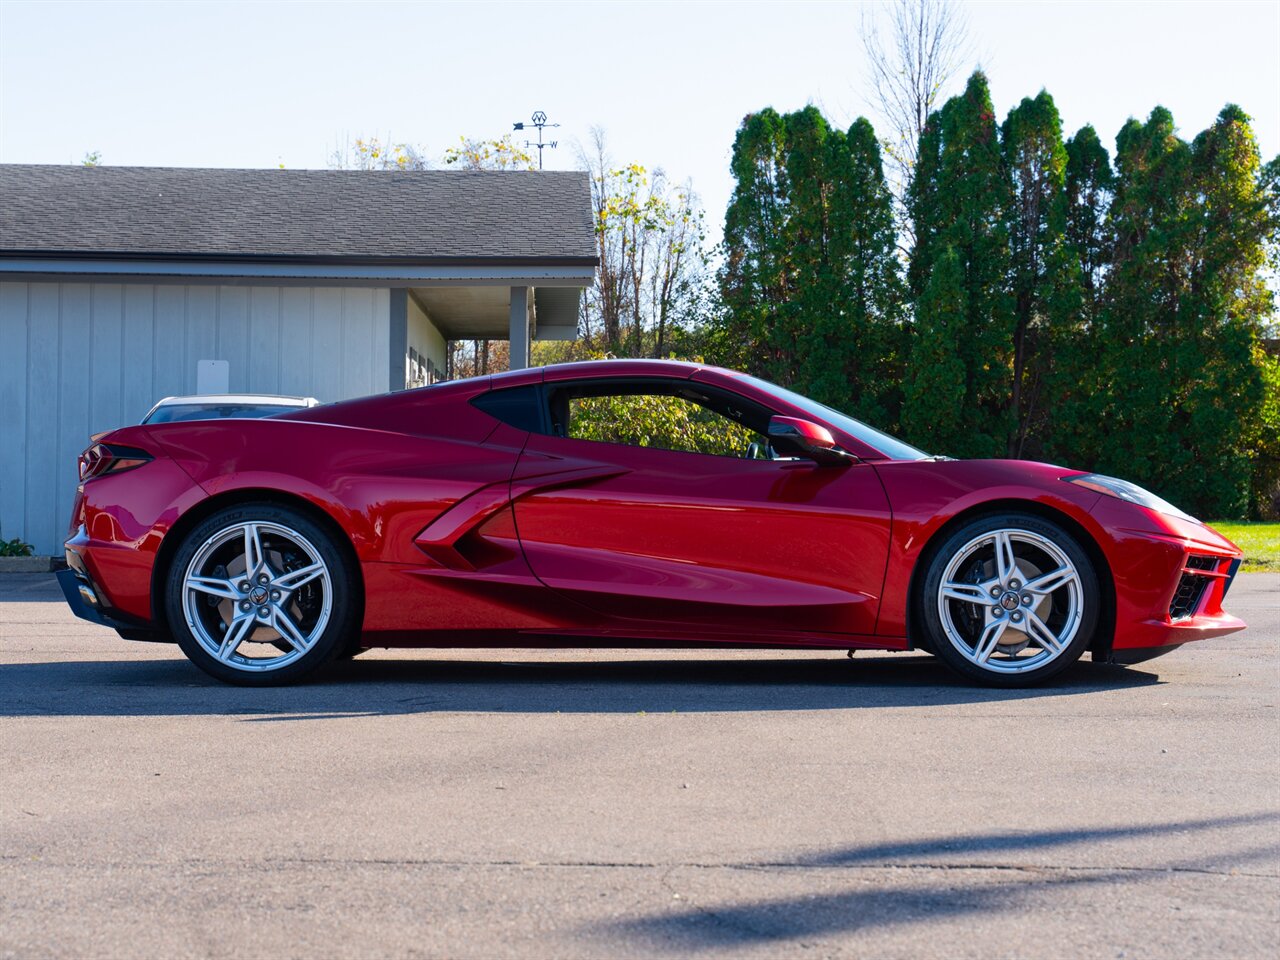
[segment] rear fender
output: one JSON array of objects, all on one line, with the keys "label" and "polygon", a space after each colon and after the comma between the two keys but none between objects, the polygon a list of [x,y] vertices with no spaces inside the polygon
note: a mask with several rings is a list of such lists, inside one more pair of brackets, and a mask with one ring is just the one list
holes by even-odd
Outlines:
[{"label": "rear fender", "polygon": [[219,422],[183,425],[179,431],[155,427],[154,434],[178,464],[213,498],[248,490],[277,490],[304,500],[327,514],[347,534],[360,562],[421,562],[423,555],[413,544],[414,537],[437,516],[480,487],[510,478],[519,449],[499,444],[488,445],[307,422],[262,420],[238,422],[232,429]]}]

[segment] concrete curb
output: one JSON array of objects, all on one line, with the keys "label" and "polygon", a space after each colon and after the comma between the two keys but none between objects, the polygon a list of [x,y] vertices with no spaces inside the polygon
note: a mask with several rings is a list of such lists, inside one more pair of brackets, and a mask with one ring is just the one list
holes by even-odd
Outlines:
[{"label": "concrete curb", "polygon": [[53,569],[52,564],[53,558],[49,556],[29,556],[25,557],[0,557],[0,575],[8,573],[40,573],[49,572]]}]

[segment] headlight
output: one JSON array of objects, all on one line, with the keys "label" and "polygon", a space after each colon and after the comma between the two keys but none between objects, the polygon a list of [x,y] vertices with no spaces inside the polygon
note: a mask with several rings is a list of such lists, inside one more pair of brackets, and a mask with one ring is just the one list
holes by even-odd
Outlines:
[{"label": "headlight", "polygon": [[1179,509],[1167,501],[1145,489],[1125,480],[1097,474],[1083,474],[1062,479],[1099,493],[1124,500],[1163,514],[1167,514],[1198,523],[1200,521]]}]

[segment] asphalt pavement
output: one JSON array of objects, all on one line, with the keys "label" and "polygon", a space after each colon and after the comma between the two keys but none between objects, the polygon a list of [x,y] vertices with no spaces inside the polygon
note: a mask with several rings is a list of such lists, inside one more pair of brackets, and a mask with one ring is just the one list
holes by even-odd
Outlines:
[{"label": "asphalt pavement", "polygon": [[1239,577],[1226,606],[1251,628],[1129,669],[1081,663],[1047,686],[1024,692],[967,687],[926,656],[696,651],[381,651],[334,668],[316,684],[256,691],[219,685],[189,665],[175,647],[130,642],[72,617],[49,575],[0,575],[0,957],[995,957],[1275,957],[1280,950],[1280,575]]}]

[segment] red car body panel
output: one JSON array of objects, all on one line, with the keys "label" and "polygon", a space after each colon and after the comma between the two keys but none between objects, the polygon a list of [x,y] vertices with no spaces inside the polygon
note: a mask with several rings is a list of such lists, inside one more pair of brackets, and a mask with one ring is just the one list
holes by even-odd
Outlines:
[{"label": "red car body panel", "polygon": [[[69,562],[83,566],[113,626],[158,627],[167,556],[184,530],[218,505],[264,497],[304,503],[327,518],[358,560],[364,588],[364,632],[367,645],[412,646],[695,644],[907,648],[913,589],[930,545],[975,509],[1033,509],[1075,529],[1097,559],[1114,626],[1107,638],[1114,651],[1155,649],[1244,627],[1220,607],[1240,551],[1210,528],[1063,481],[1080,471],[1021,461],[898,460],[727,370],[656,361],[609,361],[521,371],[306,409],[264,420],[204,421],[129,427],[102,436],[102,442],[142,448],[155,458],[141,467],[87,480],[78,496],[67,546]],[[493,389],[614,377],[690,381],[739,395],[780,415],[821,422],[858,462],[824,467],[807,460],[748,460],[566,438],[505,424],[470,402]],[[1171,621],[1170,605],[1184,571],[1211,581],[1193,616]]]}]

